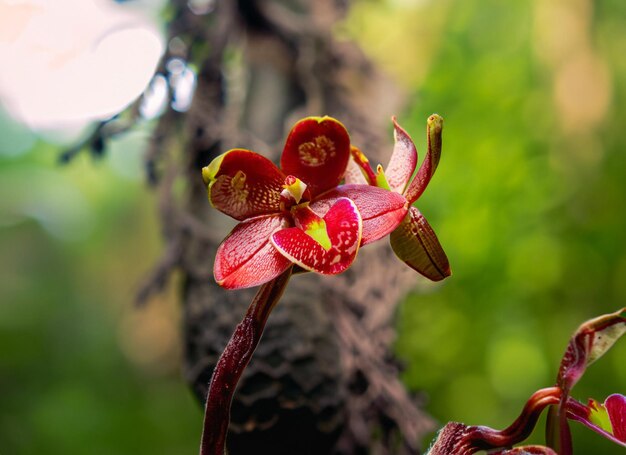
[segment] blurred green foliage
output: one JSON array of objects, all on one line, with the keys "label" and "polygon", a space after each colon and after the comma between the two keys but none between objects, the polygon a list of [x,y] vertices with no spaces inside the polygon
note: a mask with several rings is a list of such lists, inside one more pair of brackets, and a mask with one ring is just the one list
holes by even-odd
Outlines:
[{"label": "blurred green foliage", "polygon": [[[425,119],[434,111],[445,117],[444,152],[437,174],[418,205],[434,227],[449,256],[454,275],[439,285],[422,283],[400,309],[398,351],[406,363],[405,382],[425,398],[427,408],[442,424],[450,420],[504,427],[514,420],[532,391],[553,384],[561,354],[573,330],[584,320],[626,305],[626,63],[626,2],[581,0],[500,2],[496,0],[390,1],[360,1],[339,32],[355,37],[376,60],[404,86],[408,110],[398,118],[424,151]],[[116,144],[101,162],[81,156],[66,168],[56,165],[57,147],[38,139],[4,116],[0,120],[0,450],[2,454],[105,453],[194,453],[197,449],[201,413],[180,379],[177,310],[173,295],[137,312],[131,306],[134,291],[158,256],[160,244],[153,196],[143,185],[140,166],[142,146],[148,133],[142,130]],[[573,393],[581,400],[626,391],[626,343],[622,342],[590,369]],[[573,424],[577,453],[623,454],[622,450]],[[541,443],[541,430],[532,439]]]},{"label": "blurred green foliage", "polygon": [[174,300],[154,302],[151,308],[134,309],[132,303],[136,289],[156,259],[161,245],[157,226],[154,196],[142,183],[140,146],[147,135],[142,131],[112,146],[111,152],[103,162],[95,162],[84,154],[67,166],[57,165],[58,147],[37,141],[6,119],[0,129],[5,141],[0,156],[0,335],[0,454],[123,454],[154,453],[175,455],[197,451],[201,413],[180,377],[177,309]]},{"label": "blurred green foliage", "polygon": [[[553,384],[560,358],[571,333],[586,319],[618,309],[626,304],[626,135],[623,127],[626,116],[626,68],[623,57],[626,46],[626,8],[622,2],[453,0],[440,2],[389,2],[375,7],[383,9],[382,17],[364,7],[357,11],[357,27],[371,34],[362,38],[389,69],[405,81],[410,108],[400,119],[417,141],[422,139],[426,116],[435,111],[445,118],[443,156],[433,182],[417,204],[431,222],[449,256],[454,276],[437,286],[425,284],[400,309],[398,352],[408,365],[404,377],[409,387],[426,395],[428,409],[441,423],[451,420],[502,427],[511,423],[533,391]],[[612,392],[626,393],[626,342],[622,342],[592,368],[573,392],[582,402],[591,396],[603,399]],[[624,453],[622,449],[573,424],[577,453]],[[393,23],[392,17],[406,25],[394,31],[394,44],[377,41],[381,25]],[[404,54],[404,42],[408,49],[425,48],[412,54]],[[541,429],[532,440],[542,442]]]}]

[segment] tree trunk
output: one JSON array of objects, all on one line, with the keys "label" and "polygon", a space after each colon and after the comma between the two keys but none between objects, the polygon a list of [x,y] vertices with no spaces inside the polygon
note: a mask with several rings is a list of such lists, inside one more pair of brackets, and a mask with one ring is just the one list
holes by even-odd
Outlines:
[{"label": "tree trunk", "polygon": [[[169,270],[177,266],[182,270],[186,377],[202,402],[214,364],[252,298],[253,291],[224,291],[213,282],[212,269],[216,247],[233,225],[232,221],[209,206],[199,170],[215,156],[235,146],[251,149],[277,159],[287,131],[296,120],[307,115],[330,115],[345,123],[353,142],[375,162],[387,162],[391,149],[390,115],[400,108],[400,94],[353,43],[335,41],[331,29],[346,11],[344,2],[330,0],[304,1],[219,1],[213,10],[199,15],[190,10],[187,1],[172,1],[174,14],[169,26],[169,47],[163,63],[176,56],[198,67],[197,86],[192,106],[186,114],[170,110],[161,117],[151,145],[147,167],[159,185],[163,229],[167,244],[166,253],[143,297],[164,284]],[[398,302],[415,282],[414,274],[394,258],[388,244],[363,248],[351,269],[337,277],[321,277],[310,273],[294,277],[269,320],[266,331],[235,395],[229,438],[230,454],[245,454],[257,451],[276,454],[371,453],[417,453],[421,437],[434,427],[431,420],[420,411],[398,378],[399,368],[391,350],[394,339],[393,317]],[[185,192],[179,191],[180,181],[186,184]]]}]

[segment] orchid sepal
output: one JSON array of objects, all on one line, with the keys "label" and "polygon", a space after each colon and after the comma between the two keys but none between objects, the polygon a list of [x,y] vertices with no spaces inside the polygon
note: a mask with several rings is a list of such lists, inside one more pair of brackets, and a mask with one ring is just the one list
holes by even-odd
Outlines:
[{"label": "orchid sepal", "polygon": [[405,196],[411,205],[419,198],[426,188],[435,172],[440,160],[442,147],[442,140],[443,118],[436,114],[432,114],[427,121],[427,154],[417,173],[404,192]]},{"label": "orchid sepal", "polygon": [[386,179],[391,190],[400,193],[404,192],[415,170],[417,164],[418,158],[417,150],[413,141],[407,132],[399,125],[395,116],[392,119],[394,126],[394,146],[390,160],[385,170]]},{"label": "orchid sepal", "polygon": [[410,267],[432,281],[440,281],[451,275],[450,265],[447,256],[440,243],[434,231],[424,217],[416,207],[410,207],[409,211],[399,226],[390,234],[390,242],[394,253]]},{"label": "orchid sepal", "polygon": [[569,391],[575,385],[585,372],[587,367],[607,352],[618,339],[626,333],[626,307],[618,311],[592,319],[584,323],[579,327],[571,338],[562,359],[557,378],[557,382],[564,390]]},{"label": "orchid sepal", "polygon": [[360,171],[361,178],[358,177],[356,173],[353,173],[346,175],[346,184],[368,184],[373,186],[377,186],[377,180],[376,175],[373,171],[369,163],[369,159],[355,146],[351,146],[350,152],[351,154],[351,158],[350,163],[353,163]]},{"label": "orchid sepal", "polygon": [[207,186],[208,198],[213,206],[224,213],[240,221],[257,216],[280,212],[281,188],[285,179],[283,172],[266,157],[245,149],[232,149],[217,157],[207,166],[203,168],[202,173],[203,180]]},{"label": "orchid sepal", "polygon": [[214,279],[221,286],[228,289],[238,289],[256,286],[269,281],[281,274],[290,266],[291,262],[278,252],[270,242],[270,237],[275,231],[286,228],[289,224],[286,215],[277,214],[256,217],[239,223],[224,240],[217,249],[214,267]]}]

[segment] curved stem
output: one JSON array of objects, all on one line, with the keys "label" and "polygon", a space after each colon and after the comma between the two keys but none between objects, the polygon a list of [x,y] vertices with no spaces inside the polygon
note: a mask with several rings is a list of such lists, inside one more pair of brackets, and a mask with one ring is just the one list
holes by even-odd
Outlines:
[{"label": "curved stem", "polygon": [[233,395],[240,378],[251,358],[261,338],[267,320],[273,308],[280,299],[292,273],[292,266],[288,270],[273,280],[263,285],[256,294],[243,319],[237,326],[231,338],[219,359],[215,367],[209,386],[206,403],[200,451],[200,455],[223,455],[230,418],[230,410]]},{"label": "curved stem", "polygon": [[511,446],[524,440],[529,436],[534,428],[541,413],[546,406],[559,404],[561,398],[561,389],[558,387],[550,387],[538,391],[533,394],[524,407],[519,417],[510,426],[503,430],[499,431],[484,427],[477,427],[471,436],[474,446],[483,449],[487,449]]},{"label": "curved stem", "polygon": [[561,389],[557,387],[550,387],[535,392],[527,402],[518,418],[508,427],[502,430],[497,430],[484,426],[469,426],[456,422],[450,422],[441,430],[436,440],[429,450],[428,455],[470,455],[482,450],[505,449],[526,439],[532,432],[542,411],[546,406],[558,404],[561,398]]}]

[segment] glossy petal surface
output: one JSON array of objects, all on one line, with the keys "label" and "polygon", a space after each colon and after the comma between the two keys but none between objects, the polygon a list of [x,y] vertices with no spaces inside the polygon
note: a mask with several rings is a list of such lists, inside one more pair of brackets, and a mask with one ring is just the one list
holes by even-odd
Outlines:
[{"label": "glossy petal surface", "polygon": [[350,139],[347,131],[341,123],[329,117],[309,117],[295,124],[288,136],[281,159],[281,167],[284,173],[296,176],[307,184],[313,196],[338,185],[344,176],[350,154]]},{"label": "glossy petal surface", "polygon": [[282,215],[270,215],[253,218],[238,224],[217,249],[214,270],[215,280],[222,286],[229,289],[244,288],[259,285],[272,279],[284,272],[292,263],[277,251],[270,242],[270,236],[277,231],[289,225],[286,217]]},{"label": "glossy petal surface", "polygon": [[411,207],[408,213],[398,228],[390,236],[391,246],[396,255],[408,265],[419,273],[433,281],[439,281],[451,275],[448,259],[433,230],[423,216],[415,207]]},{"label": "glossy petal surface", "polygon": [[224,213],[238,220],[242,220],[264,214],[277,213],[280,209],[280,194],[286,176],[268,159],[251,151],[240,149],[234,149],[214,159],[208,166],[203,169],[203,178],[208,187],[208,197],[213,206]]},{"label": "glossy petal surface", "polygon": [[351,199],[358,209],[362,219],[363,229],[361,246],[377,240],[389,234],[401,223],[407,212],[407,206],[405,198],[397,193],[371,186],[361,185],[344,185],[320,195],[319,199],[313,202],[310,207],[322,217],[338,199],[345,197]]},{"label": "glossy petal surface", "polygon": [[272,235],[271,240],[275,247],[288,259],[305,269],[319,273],[331,275],[341,273],[351,265],[357,254],[361,238],[362,224],[359,213],[354,203],[350,199],[340,198],[328,211],[323,218],[326,225],[328,238],[330,239],[330,248],[326,249],[325,247],[299,227],[284,229],[276,232]]},{"label": "glossy petal surface", "polygon": [[416,148],[412,140],[406,131],[401,128],[394,116],[393,120],[394,126],[394,148],[388,165],[384,172],[391,190],[399,193],[403,193],[416,167],[418,156]]}]

